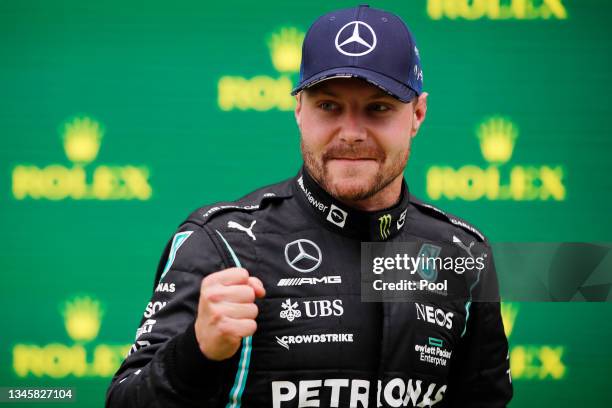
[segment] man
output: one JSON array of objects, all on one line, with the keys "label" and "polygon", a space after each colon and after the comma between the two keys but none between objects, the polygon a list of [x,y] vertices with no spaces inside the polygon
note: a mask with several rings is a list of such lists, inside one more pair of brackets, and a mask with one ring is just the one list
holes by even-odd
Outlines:
[{"label": "man", "polygon": [[[155,291],[142,319],[133,348],[113,379],[107,395],[107,407],[396,407],[401,406],[504,407],[512,396],[506,343],[498,302],[449,301],[441,304],[362,302],[360,267],[361,242],[398,242],[419,240],[460,243],[469,254],[491,254],[484,237],[469,224],[411,197],[403,178],[412,140],[426,117],[427,94],[422,91],[422,76],[417,47],[405,24],[396,15],[364,6],[325,14],[312,25],[304,40],[300,82],[293,92],[297,99],[295,116],[300,132],[304,166],[295,178],[256,191],[237,201],[200,208],[183,223],[166,248],[157,272]],[[470,294],[486,284],[497,294],[497,282],[492,265],[470,285]]]}]

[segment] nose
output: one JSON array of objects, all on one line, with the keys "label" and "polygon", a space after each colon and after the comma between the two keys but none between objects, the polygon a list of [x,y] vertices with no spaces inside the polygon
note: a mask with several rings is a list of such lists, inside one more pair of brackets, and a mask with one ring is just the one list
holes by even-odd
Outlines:
[{"label": "nose", "polygon": [[339,136],[341,141],[349,144],[363,142],[366,138],[367,133],[362,119],[360,116],[359,112],[353,109],[347,109],[339,119],[341,122]]}]

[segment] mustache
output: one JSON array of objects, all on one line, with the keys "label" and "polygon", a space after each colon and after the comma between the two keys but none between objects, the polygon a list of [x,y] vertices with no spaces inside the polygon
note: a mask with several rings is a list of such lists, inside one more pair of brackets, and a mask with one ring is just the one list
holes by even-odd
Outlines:
[{"label": "mustache", "polygon": [[359,145],[338,144],[331,146],[323,153],[322,158],[324,162],[333,159],[371,159],[383,162],[387,155],[378,146],[374,145],[363,146]]}]

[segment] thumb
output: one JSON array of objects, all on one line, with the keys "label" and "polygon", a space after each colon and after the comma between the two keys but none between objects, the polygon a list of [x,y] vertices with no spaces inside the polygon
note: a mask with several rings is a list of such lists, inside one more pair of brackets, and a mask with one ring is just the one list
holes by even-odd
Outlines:
[{"label": "thumb", "polygon": [[256,277],[249,277],[248,280],[248,285],[252,287],[254,289],[256,297],[258,298],[262,298],[264,297],[266,292],[262,282],[261,281],[261,280]]}]

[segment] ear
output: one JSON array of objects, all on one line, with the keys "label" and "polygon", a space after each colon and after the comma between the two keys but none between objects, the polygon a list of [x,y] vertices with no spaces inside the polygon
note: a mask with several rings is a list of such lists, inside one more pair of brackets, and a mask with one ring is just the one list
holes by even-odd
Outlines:
[{"label": "ear", "polygon": [[295,96],[296,100],[296,104],[294,112],[295,119],[298,127],[301,131],[301,116],[302,100],[301,102],[302,96],[302,92],[300,92],[296,95]]},{"label": "ear", "polygon": [[426,117],[427,109],[427,103],[428,93],[424,92],[418,97],[415,107],[414,105],[412,126],[411,133],[411,137],[415,137],[418,132],[421,125],[424,121]]}]

